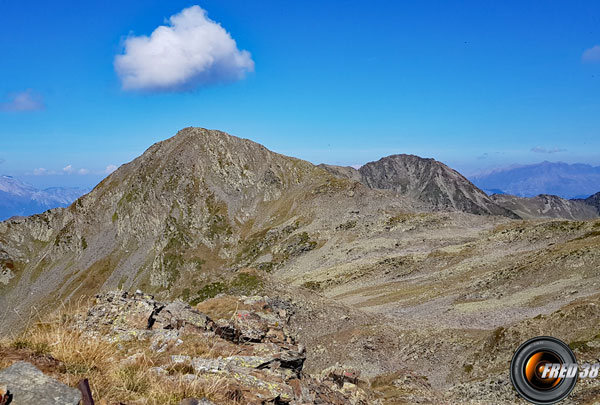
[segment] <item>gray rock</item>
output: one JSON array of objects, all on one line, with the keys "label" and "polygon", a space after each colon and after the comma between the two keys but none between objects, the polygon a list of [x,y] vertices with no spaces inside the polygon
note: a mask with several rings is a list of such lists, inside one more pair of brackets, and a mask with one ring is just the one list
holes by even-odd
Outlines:
[{"label": "gray rock", "polygon": [[223,360],[219,359],[194,358],[191,363],[193,368],[196,373],[202,373],[211,372],[213,373],[218,372],[227,368],[227,362]]},{"label": "gray rock", "polygon": [[47,376],[30,363],[20,361],[5,369],[0,371],[0,385],[6,385],[8,389],[13,396],[11,405],[29,405],[33,404],[44,405],[78,405],[81,400],[81,394],[79,390],[65,385]]},{"label": "gray rock", "polygon": [[208,318],[207,316],[192,308],[187,304],[178,300],[168,304],[158,312],[154,320],[153,329],[180,329],[186,325],[190,325],[202,329],[206,329]]},{"label": "gray rock", "polygon": [[205,398],[200,399],[190,398],[186,398],[181,401],[179,405],[213,405],[215,404],[211,401]]},{"label": "gray rock", "polygon": [[169,346],[178,346],[184,342],[179,338],[179,331],[175,330],[161,330],[159,331],[155,331],[151,339],[151,344],[150,348],[154,351],[160,353],[164,352]]},{"label": "gray rock", "polygon": [[164,376],[168,375],[168,371],[166,370],[162,367],[152,367],[148,370],[152,373],[159,376]]},{"label": "gray rock", "polygon": [[174,364],[187,364],[191,362],[191,357],[186,355],[172,355],[171,358],[171,362]]}]

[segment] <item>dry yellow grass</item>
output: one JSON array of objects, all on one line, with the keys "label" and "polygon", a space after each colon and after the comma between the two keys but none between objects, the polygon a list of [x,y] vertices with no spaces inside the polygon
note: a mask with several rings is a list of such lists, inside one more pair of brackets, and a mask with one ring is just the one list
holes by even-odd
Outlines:
[{"label": "dry yellow grass", "polygon": [[250,306],[242,303],[234,296],[225,295],[205,300],[196,305],[196,309],[206,314],[213,319],[228,319],[233,317],[238,310],[245,310],[250,309]]},{"label": "dry yellow grass", "polygon": [[[77,314],[82,312],[80,304],[75,308],[64,308],[47,320],[41,320],[29,327],[20,335],[0,341],[0,368],[6,367],[18,360],[30,361],[48,374],[73,388],[83,377],[88,379],[95,400],[102,404],[124,403],[131,404],[178,404],[182,399],[190,397],[200,398],[205,397],[224,404],[237,404],[238,402],[227,395],[231,390],[227,379],[216,375],[196,375],[193,379],[183,375],[195,372],[189,367],[185,368],[169,367],[166,355],[153,352],[142,342],[130,343],[126,345],[118,345],[99,338],[92,337],[75,328],[74,324]],[[186,354],[214,357],[221,354],[205,339],[197,335],[185,340],[179,351]],[[159,375],[151,369],[161,364],[167,371],[167,375]],[[129,356],[138,353],[134,358]]]}]

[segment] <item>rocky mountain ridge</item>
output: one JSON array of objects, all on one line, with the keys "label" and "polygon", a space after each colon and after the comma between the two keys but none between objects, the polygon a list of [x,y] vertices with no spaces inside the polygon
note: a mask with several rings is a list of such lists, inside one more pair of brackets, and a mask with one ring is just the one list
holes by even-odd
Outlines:
[{"label": "rocky mountain ridge", "polygon": [[513,218],[518,218],[515,214],[497,205],[484,193],[458,172],[433,159],[426,159],[413,155],[398,154],[385,157],[375,162],[370,162],[362,166],[357,170],[351,167],[322,166],[335,175],[358,181],[373,189],[380,189],[391,190],[404,198],[410,198],[420,203],[420,208],[429,211],[457,211],[483,215],[501,215]]},{"label": "rocky mountain ridge", "polygon": [[535,197],[519,197],[506,194],[495,194],[489,197],[499,205],[515,213],[524,219],[543,218],[559,218],[575,220],[583,220],[595,218],[599,215],[597,210],[593,205],[589,204],[584,200],[567,200],[557,196],[541,194]]},{"label": "rocky mountain ridge", "polygon": [[0,279],[0,307],[9,308],[12,303],[19,303],[14,310],[0,315],[5,323],[16,317],[16,313],[48,300],[65,299],[97,290],[100,286],[178,291],[191,287],[183,279],[201,269],[206,272],[223,274],[224,282],[237,269],[254,261],[263,253],[267,254],[263,267],[275,267],[292,257],[317,246],[319,237],[301,229],[308,225],[322,223],[328,216],[322,216],[323,206],[335,210],[329,201],[355,209],[368,205],[373,212],[385,205],[395,209],[410,208],[403,202],[383,201],[374,205],[366,202],[377,199],[378,193],[352,181],[339,179],[307,162],[274,153],[251,141],[239,139],[218,131],[190,128],[181,131],[174,137],[152,146],[140,157],[120,168],[71,206],[28,218],[20,218],[0,223],[0,255],[2,268]]},{"label": "rocky mountain ridge", "polygon": [[[500,359],[509,358],[516,337],[540,333],[544,317],[558,317],[564,308],[567,323],[580,326],[566,330],[544,322],[544,333],[558,336],[594,355],[597,346],[596,318],[581,318],[570,307],[594,298],[600,279],[597,269],[600,262],[599,219],[579,221],[544,218],[517,220],[511,215],[488,215],[500,207],[457,173],[437,162],[402,156],[387,157],[361,171],[347,168],[315,166],[308,162],[276,154],[255,143],[215,131],[189,127],[168,140],[153,145],[142,156],[125,165],[69,207],[26,218],[16,218],[0,223],[0,321],[6,330],[23,324],[23,320],[58,303],[117,289],[131,293],[140,288],[162,303],[178,299],[214,319],[232,319],[241,296],[268,295],[294,304],[289,323],[296,341],[307,349],[302,371],[315,376],[337,364],[344,368],[361,370],[361,376],[376,392],[381,403],[426,403],[439,399],[454,403],[483,403],[515,403],[503,364],[485,360],[488,352]],[[578,401],[595,396],[593,389],[586,386],[575,394]]]},{"label": "rocky mountain ridge", "polygon": [[577,199],[572,201],[580,201],[594,208],[595,208],[599,215],[600,215],[600,192],[597,193],[592,195],[585,199]]}]

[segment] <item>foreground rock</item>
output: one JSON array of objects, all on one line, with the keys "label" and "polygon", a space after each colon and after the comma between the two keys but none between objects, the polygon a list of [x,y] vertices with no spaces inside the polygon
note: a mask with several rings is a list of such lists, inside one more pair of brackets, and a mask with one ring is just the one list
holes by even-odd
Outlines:
[{"label": "foreground rock", "polygon": [[[121,362],[135,364],[145,349],[163,355],[165,360],[151,369],[154,374],[166,379],[181,378],[190,381],[211,376],[224,379],[233,399],[246,404],[366,404],[367,395],[357,387],[359,373],[353,374],[345,385],[334,372],[315,377],[304,374],[305,348],[297,343],[288,325],[289,315],[292,310],[289,303],[267,297],[242,298],[240,303],[245,309],[236,310],[233,317],[226,319],[213,319],[181,301],[166,303],[158,302],[150,295],[113,291],[96,296],[95,304],[76,323],[76,327],[91,337],[113,342],[119,347],[135,347],[134,353]],[[198,341],[212,348],[209,352],[201,356],[185,351],[194,346],[191,342],[198,346]]]},{"label": "foreground rock", "polygon": [[20,361],[5,369],[0,371],[0,386],[6,386],[12,397],[11,405],[30,405],[34,404],[45,405],[78,405],[81,400],[81,394],[79,390],[67,386],[47,376],[30,363]]}]

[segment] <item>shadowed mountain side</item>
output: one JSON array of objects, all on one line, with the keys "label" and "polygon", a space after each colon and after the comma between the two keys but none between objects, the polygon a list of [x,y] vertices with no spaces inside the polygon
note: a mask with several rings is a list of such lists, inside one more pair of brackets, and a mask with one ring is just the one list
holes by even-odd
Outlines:
[{"label": "shadowed mountain side", "polygon": [[594,208],[600,216],[600,192],[597,193],[585,199],[575,199],[571,201],[580,201]]},{"label": "shadowed mountain side", "polygon": [[371,188],[392,190],[399,195],[419,202],[422,209],[429,211],[459,211],[482,215],[500,215],[512,218],[519,218],[514,213],[497,205],[484,193],[459,173],[434,159],[425,159],[417,156],[400,154],[385,157],[375,162],[367,163],[358,170],[348,167],[320,165],[334,175],[359,181]]}]

